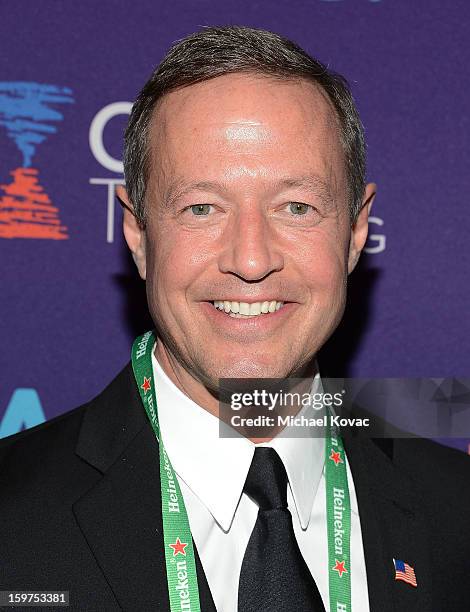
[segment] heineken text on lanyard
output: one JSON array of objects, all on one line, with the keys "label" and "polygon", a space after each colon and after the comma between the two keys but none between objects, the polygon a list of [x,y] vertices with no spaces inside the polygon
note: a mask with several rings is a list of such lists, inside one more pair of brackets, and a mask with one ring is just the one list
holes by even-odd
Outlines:
[{"label": "heineken text on lanyard", "polygon": [[[152,363],[152,352],[155,345],[155,336],[151,330],[135,340],[132,349],[132,366],[142,402],[159,444],[162,511],[167,580],[171,612],[200,612],[199,594],[193,544],[187,513],[177,478],[166,452],[160,435]],[[333,427],[326,439],[325,469],[326,481],[329,582],[330,612],[351,612],[350,575],[350,507],[344,448]]]}]

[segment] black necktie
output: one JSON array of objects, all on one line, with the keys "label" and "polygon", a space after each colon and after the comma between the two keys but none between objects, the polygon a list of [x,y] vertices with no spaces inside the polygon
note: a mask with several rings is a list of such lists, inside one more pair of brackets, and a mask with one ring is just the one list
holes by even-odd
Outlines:
[{"label": "black necktie", "polygon": [[257,447],[247,477],[244,490],[259,506],[258,516],[246,550],[242,565],[239,585],[238,604],[238,612],[325,612],[322,600],[315,582],[302,556],[295,537],[291,514],[287,507],[287,475],[281,459],[274,449],[266,447]]}]

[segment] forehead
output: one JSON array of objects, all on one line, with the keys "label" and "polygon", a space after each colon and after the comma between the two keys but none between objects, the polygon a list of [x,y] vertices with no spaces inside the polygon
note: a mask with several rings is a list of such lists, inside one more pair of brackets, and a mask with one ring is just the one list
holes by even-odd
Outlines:
[{"label": "forehead", "polygon": [[274,79],[263,75],[241,74],[228,74],[170,92],[160,100],[153,112],[149,141],[152,163],[151,173],[165,176],[186,174],[191,171],[209,172],[222,163],[238,163],[242,160],[260,166],[266,163],[275,171],[298,170],[301,165],[306,172],[313,163],[315,172],[332,175],[338,180],[344,166],[344,156],[340,140],[339,122],[331,101],[320,87],[306,79],[286,80]]}]

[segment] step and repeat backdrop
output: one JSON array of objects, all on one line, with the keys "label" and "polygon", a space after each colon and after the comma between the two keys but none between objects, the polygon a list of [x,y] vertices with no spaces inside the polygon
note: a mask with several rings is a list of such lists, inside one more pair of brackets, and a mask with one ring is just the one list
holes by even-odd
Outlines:
[{"label": "step and repeat backdrop", "polygon": [[[290,38],[349,79],[363,119],[368,147],[368,178],[378,183],[366,252],[351,278],[347,311],[340,328],[322,352],[320,364],[332,376],[433,378],[438,389],[441,379],[469,377],[470,218],[469,79],[470,45],[469,41],[470,5],[467,1],[417,0],[251,0],[209,0],[65,2],[46,0],[39,2],[3,2],[0,8],[0,197],[1,307],[0,438],[62,414],[95,396],[129,360],[132,338],[152,326],[145,304],[145,287],[135,271],[122,236],[122,213],[115,197],[116,185],[123,183],[122,150],[123,132],[134,97],[172,43],[205,25],[237,24],[272,30]],[[468,452],[468,431],[439,440]]]}]

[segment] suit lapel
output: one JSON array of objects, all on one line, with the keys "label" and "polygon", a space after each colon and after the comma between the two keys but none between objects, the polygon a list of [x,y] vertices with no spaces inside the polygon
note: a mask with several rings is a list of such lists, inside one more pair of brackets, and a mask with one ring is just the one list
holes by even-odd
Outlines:
[{"label": "suit lapel", "polygon": [[[401,610],[421,612],[431,611],[431,576],[428,525],[419,511],[419,484],[412,482],[404,472],[397,469],[389,458],[370,438],[346,436],[344,442],[354,481],[359,509],[367,575],[370,607],[371,612],[389,612]],[[394,558],[406,562],[414,568],[417,580],[416,588],[404,582],[395,580]]]},{"label": "suit lapel", "polygon": [[[73,509],[78,524],[99,566],[115,595],[120,607],[125,610],[169,610],[163,541],[158,445],[141,403],[131,369],[129,364],[118,377],[88,409],[84,418],[76,450],[79,455],[103,474],[96,484],[74,504]],[[196,550],[196,562],[202,610],[215,610],[209,588]]]}]

